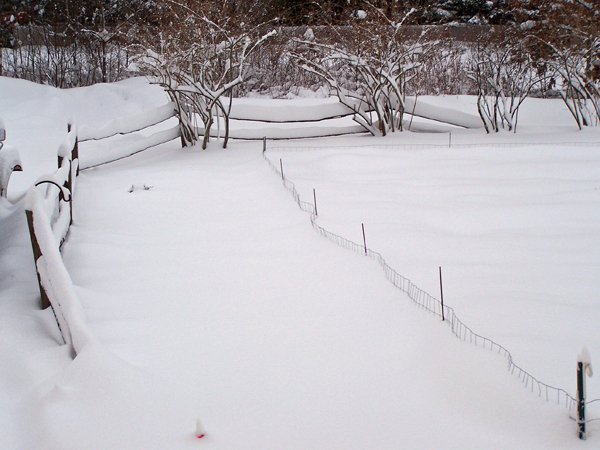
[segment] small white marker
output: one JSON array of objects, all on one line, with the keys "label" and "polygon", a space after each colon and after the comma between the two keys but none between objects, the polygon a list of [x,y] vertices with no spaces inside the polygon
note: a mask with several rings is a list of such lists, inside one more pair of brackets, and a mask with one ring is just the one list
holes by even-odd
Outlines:
[{"label": "small white marker", "polygon": [[196,421],[196,434],[195,434],[198,439],[204,438],[206,435],[205,429],[204,428],[199,418]]}]

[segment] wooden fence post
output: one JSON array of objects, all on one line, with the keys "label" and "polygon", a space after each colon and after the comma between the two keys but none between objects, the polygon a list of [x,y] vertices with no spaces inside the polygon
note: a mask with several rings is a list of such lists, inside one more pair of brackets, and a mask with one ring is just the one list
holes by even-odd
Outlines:
[{"label": "wooden fence post", "polygon": [[79,165],[79,161],[78,142],[78,136],[76,136],[75,141],[75,143],[72,152],[72,156],[71,161],[77,160],[78,161],[76,171],[76,176],[79,176],[79,170],[80,172]]},{"label": "wooden fence post", "polygon": [[29,210],[25,210],[26,214],[34,259],[34,264],[38,281],[39,288],[41,297],[41,308],[45,309],[51,305],[47,294],[42,284],[37,264],[38,259],[42,256],[41,250],[35,234],[34,226],[33,221],[33,212]]},{"label": "wooden fence post", "polygon": [[[63,186],[68,189],[71,196],[71,200],[69,203],[69,212],[70,216],[69,221],[69,225],[72,225],[73,219],[73,206],[72,195],[73,189],[72,191],[73,181],[72,172],[73,164],[74,148],[68,149],[70,156],[69,165],[69,169],[67,177]],[[58,169],[60,169],[63,162],[63,157],[59,155],[58,158]],[[72,124],[68,123],[67,128],[68,133],[70,133],[72,128]],[[78,143],[76,141],[75,145]]]}]

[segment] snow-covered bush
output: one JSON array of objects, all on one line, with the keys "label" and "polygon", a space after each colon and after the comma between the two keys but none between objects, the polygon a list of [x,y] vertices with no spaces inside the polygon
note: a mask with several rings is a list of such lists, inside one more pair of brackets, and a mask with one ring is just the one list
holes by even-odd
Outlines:
[{"label": "snow-covered bush", "polygon": [[535,86],[539,85],[547,76],[546,74],[538,75],[531,53],[526,48],[526,39],[508,33],[500,41],[494,40],[493,36],[486,40],[482,39],[477,45],[471,59],[471,65],[468,75],[474,82],[477,88],[477,108],[485,128],[488,133],[502,129],[516,132],[519,108]]},{"label": "snow-covered bush", "polygon": [[[173,4],[172,14],[180,20],[180,26],[172,29],[170,33],[163,35],[155,50],[150,50],[141,61],[141,66],[153,76],[155,82],[163,86],[176,105],[181,127],[182,141],[184,145],[193,145],[202,134],[202,149],[206,148],[209,141],[212,127],[222,117],[224,125],[223,148],[227,146],[229,135],[229,117],[234,89],[248,80],[252,73],[249,56],[257,51],[276,31],[268,31],[263,25],[251,26],[236,22],[228,17],[209,17],[203,12],[198,12],[185,5]],[[198,117],[202,123],[202,128],[197,125]]]},{"label": "snow-covered bush", "polygon": [[340,102],[355,111],[354,120],[374,135],[385,135],[390,132],[403,131],[404,102],[407,86],[421,66],[426,47],[418,40],[408,39],[404,34],[403,23],[407,16],[396,23],[375,8],[374,12],[356,23],[351,33],[338,33],[335,43],[325,43],[310,39],[296,39],[297,49],[290,55],[298,62],[304,70],[321,78],[337,96]]},{"label": "snow-covered bush", "polygon": [[597,2],[579,1],[557,3],[534,0],[533,4],[539,9],[539,15],[546,19],[542,23],[538,22],[530,27],[531,34],[536,41],[537,50],[552,76],[551,87],[557,90],[580,129],[585,126],[596,126],[600,124],[600,14]]},{"label": "snow-covered bush", "polygon": [[548,60],[548,65],[554,72],[554,77],[559,84],[559,92],[561,97],[580,129],[585,126],[596,126],[600,124],[600,37],[595,36],[584,37],[578,46],[562,46],[558,43],[545,42],[551,49],[552,56]]}]

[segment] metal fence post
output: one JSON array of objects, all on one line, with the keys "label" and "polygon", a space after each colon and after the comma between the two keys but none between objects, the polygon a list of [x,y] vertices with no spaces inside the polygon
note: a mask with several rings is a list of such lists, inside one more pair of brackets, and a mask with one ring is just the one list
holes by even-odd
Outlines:
[{"label": "metal fence post", "polygon": [[442,269],[440,265],[439,267],[439,277],[440,289],[441,307],[441,311],[442,321],[445,321],[444,302],[443,292],[442,273]]},{"label": "metal fence post", "polygon": [[580,361],[577,364],[577,401],[578,423],[578,429],[579,439],[584,440],[586,439],[586,432],[585,409],[585,382],[584,363]]},{"label": "metal fence post", "polygon": [[577,410],[578,416],[577,420],[578,424],[578,431],[579,439],[584,440],[587,438],[586,422],[586,414],[585,410],[586,402],[586,376],[591,377],[593,374],[590,355],[586,347],[584,347],[578,356],[577,361]]},{"label": "metal fence post", "polygon": [[368,251],[366,241],[366,237],[364,223],[361,223],[363,239],[364,251],[366,256],[367,255],[368,257]]}]

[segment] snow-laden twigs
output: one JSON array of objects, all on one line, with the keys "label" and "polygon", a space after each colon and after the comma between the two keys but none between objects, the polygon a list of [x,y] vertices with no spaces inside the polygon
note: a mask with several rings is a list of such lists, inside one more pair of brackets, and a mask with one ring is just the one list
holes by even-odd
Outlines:
[{"label": "snow-laden twigs", "polygon": [[535,64],[530,52],[525,48],[526,40],[509,36],[499,43],[487,42],[478,43],[471,62],[471,67],[467,76],[477,85],[477,104],[478,112],[487,133],[498,132],[501,128],[516,132],[519,108],[535,86],[539,85],[549,77],[545,74],[538,75],[535,69]]},{"label": "snow-laden twigs", "polygon": [[[181,138],[184,146],[193,145],[198,139],[198,132],[203,131],[202,148],[206,148],[210,138],[213,125],[220,126],[221,118],[224,125],[223,138],[223,147],[227,147],[229,136],[229,123],[233,94],[236,88],[244,83],[251,76],[252,68],[248,58],[254,53],[268,40],[276,34],[275,30],[264,31],[263,24],[251,27],[234,27],[226,17],[220,20],[192,10],[179,2],[172,1],[171,3],[186,13],[185,25],[161,42],[161,48],[156,51],[149,51],[140,61],[140,65],[153,75],[153,81],[163,87],[175,105],[181,128]],[[198,126],[198,118],[202,122],[202,126]]]},{"label": "snow-laden twigs", "polygon": [[551,49],[552,56],[548,61],[549,68],[554,71],[555,76],[562,83],[562,87],[559,91],[561,97],[580,129],[586,126],[596,126],[600,124],[600,79],[593,74],[600,68],[600,37],[595,37],[583,39],[583,43],[577,47],[564,47],[548,42],[544,43]]},{"label": "snow-laden twigs", "polygon": [[350,39],[333,44],[318,42],[312,39],[294,39],[296,49],[289,52],[290,56],[299,63],[303,69],[324,81],[332,92],[336,94],[340,102],[354,111],[354,120],[372,134],[385,136],[388,132],[403,131],[403,118],[405,110],[406,86],[421,67],[420,60],[426,52],[426,45],[418,42],[410,42],[402,35],[402,24],[411,11],[399,23],[393,22],[380,12],[384,19],[381,23],[370,23],[362,30],[359,26]]}]

